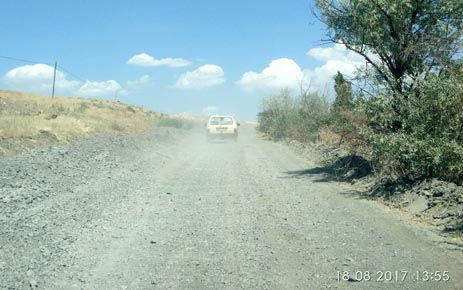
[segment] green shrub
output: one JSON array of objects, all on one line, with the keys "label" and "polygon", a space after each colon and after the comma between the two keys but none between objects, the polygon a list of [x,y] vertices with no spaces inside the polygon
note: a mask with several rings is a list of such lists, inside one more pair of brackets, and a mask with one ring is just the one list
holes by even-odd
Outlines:
[{"label": "green shrub", "polygon": [[264,98],[261,111],[258,115],[259,127],[260,131],[266,133],[275,139],[292,138],[304,141],[316,138],[317,133],[324,123],[324,117],[329,113],[329,103],[325,97],[321,96],[317,93],[306,93],[294,98],[288,89],[284,89],[278,94]]},{"label": "green shrub", "polygon": [[67,111],[65,107],[63,105],[59,104],[53,104],[52,106],[52,110],[57,113],[63,113]]},{"label": "green shrub", "polygon": [[79,113],[83,113],[91,106],[87,103],[83,102],[84,103],[80,103],[80,104],[75,110],[75,112]]},{"label": "green shrub", "polygon": [[[369,117],[369,126],[363,129],[363,134],[372,145],[374,162],[384,174],[403,175],[413,178],[433,177],[455,182],[461,182],[463,174],[463,89],[460,84],[450,77],[446,78],[435,76],[431,76],[427,81],[423,81],[415,91],[407,96],[403,96],[395,101],[390,97],[375,98],[366,103],[365,111]],[[400,129],[394,129],[393,122],[400,122]]]},{"label": "green shrub", "polygon": [[291,131],[298,122],[299,120],[295,99],[290,95],[290,91],[288,89],[284,89],[277,95],[271,96],[264,98],[262,105],[263,111],[258,115],[259,123],[259,129],[276,139],[288,137],[291,135]]},{"label": "green shrub", "polygon": [[406,176],[412,179],[429,178],[437,178],[463,184],[463,87],[460,82],[463,75],[459,70],[439,75],[432,74],[425,80],[417,81],[417,86],[405,95],[398,94],[373,97],[368,99],[357,98],[356,102],[347,110],[333,109],[329,112],[329,103],[326,98],[316,93],[309,93],[293,98],[288,90],[283,90],[280,94],[268,97],[263,100],[262,109],[258,116],[259,129],[276,139],[293,138],[302,141],[313,141],[323,132],[324,139],[339,140],[338,145],[354,154],[360,154],[372,160],[377,172],[383,175],[390,175],[398,177]]},{"label": "green shrub", "polygon": [[194,122],[192,121],[176,118],[166,117],[168,118],[163,118],[158,121],[157,124],[158,127],[172,127],[176,128],[189,130],[193,128],[194,126]]}]

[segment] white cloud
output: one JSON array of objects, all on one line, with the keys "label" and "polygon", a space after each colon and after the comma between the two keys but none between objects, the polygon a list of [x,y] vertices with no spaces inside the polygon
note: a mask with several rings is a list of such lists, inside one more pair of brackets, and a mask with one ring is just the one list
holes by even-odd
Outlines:
[{"label": "white cloud", "polygon": [[[37,64],[33,65],[26,65],[15,68],[7,72],[1,80],[2,82],[7,88],[21,91],[25,91],[48,95],[52,92],[54,68],[55,67],[44,64]],[[56,73],[55,95],[72,95],[88,97],[99,97],[108,96],[114,94],[116,91],[121,90],[121,86],[115,81],[113,80],[101,81],[103,82],[89,81],[84,82],[73,80],[69,80],[64,72],[57,70]]]},{"label": "white cloud", "polygon": [[127,62],[127,64],[132,65],[146,67],[166,66],[171,67],[183,67],[188,66],[192,63],[190,61],[180,58],[167,58],[157,59],[145,53],[141,53],[130,58]]},{"label": "white cloud", "polygon": [[122,88],[119,84],[119,83],[113,80],[109,80],[107,81],[98,82],[96,81],[87,81],[78,89],[77,94],[77,95],[86,97],[103,96],[107,96],[115,94],[118,91],[122,89]]},{"label": "white cloud", "polygon": [[223,69],[219,66],[210,64],[207,64],[200,67],[193,71],[190,71],[186,73],[181,75],[174,86],[174,87],[182,89],[200,89],[215,86],[221,84],[225,81],[224,77],[224,73]]},{"label": "white cloud", "polygon": [[303,74],[302,70],[294,60],[286,58],[281,58],[272,61],[268,66],[259,73],[252,71],[244,73],[238,83],[240,87],[247,91],[271,92],[285,87],[294,88],[298,87],[303,79]]},{"label": "white cloud", "polygon": [[204,107],[202,111],[203,113],[204,114],[209,115],[216,114],[218,110],[219,109],[215,106],[206,106],[208,107]]},{"label": "white cloud", "polygon": [[[37,64],[33,65],[26,65],[15,68],[7,72],[2,79],[2,81],[8,88],[43,94],[51,94],[53,85],[54,67],[44,64]],[[76,90],[79,86],[81,82],[72,80],[68,80],[65,73],[57,70],[56,77],[55,91],[60,94],[67,94]]]},{"label": "white cloud", "polygon": [[333,86],[333,76],[339,71],[349,77],[353,77],[358,66],[361,66],[365,64],[364,58],[346,49],[344,45],[336,44],[331,47],[321,48],[319,47],[308,50],[307,55],[323,63],[322,65],[309,69],[302,69],[294,60],[286,58],[282,58],[274,60],[265,68],[260,73],[252,71],[244,73],[241,78],[237,83],[243,89],[247,91],[254,91],[264,93],[274,93],[286,87],[293,89],[298,90],[302,84],[305,88],[309,86],[311,90],[324,91],[326,88],[331,89]]},{"label": "white cloud", "polygon": [[345,46],[341,44],[335,44],[334,46],[325,48],[314,48],[308,51],[307,55],[325,63],[323,65],[310,69],[304,70],[304,74],[307,80],[310,84],[311,88],[319,90],[325,89],[326,87],[331,88],[333,85],[333,76],[339,71],[348,77],[354,77],[356,71],[359,66],[365,65],[365,61],[363,57],[345,48]]},{"label": "white cloud", "polygon": [[132,89],[138,89],[149,83],[151,80],[150,76],[148,75],[144,75],[139,78],[134,80],[128,80],[127,82],[127,86]]},{"label": "white cloud", "polygon": [[363,57],[349,50],[342,44],[335,44],[331,47],[327,47],[323,48],[321,47],[311,48],[306,54],[318,60],[323,61],[329,61],[334,59],[339,60],[343,60],[347,62],[354,61],[363,61]]}]

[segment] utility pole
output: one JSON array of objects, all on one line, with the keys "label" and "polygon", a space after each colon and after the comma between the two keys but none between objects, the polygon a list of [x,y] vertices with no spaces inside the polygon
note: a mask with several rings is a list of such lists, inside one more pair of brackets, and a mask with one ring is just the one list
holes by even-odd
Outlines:
[{"label": "utility pole", "polygon": [[52,92],[52,98],[54,97],[55,91],[56,74],[57,66],[57,62],[55,62],[54,69],[53,85]]}]

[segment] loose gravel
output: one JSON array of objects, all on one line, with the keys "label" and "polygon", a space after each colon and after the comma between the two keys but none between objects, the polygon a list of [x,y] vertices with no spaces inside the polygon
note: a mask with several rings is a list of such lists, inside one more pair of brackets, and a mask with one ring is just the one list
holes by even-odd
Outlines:
[{"label": "loose gravel", "polygon": [[[12,158],[0,160],[0,289],[222,289],[462,289],[463,254],[443,245],[440,237],[422,227],[412,224],[381,204],[362,198],[350,189],[337,182],[320,180],[320,176],[309,173],[315,164],[303,160],[284,145],[263,140],[256,134],[253,126],[242,126],[238,142],[219,141],[208,143],[203,134],[160,127],[143,135],[122,137],[96,136],[67,147],[46,147]],[[424,281],[425,272],[447,271],[451,281]],[[396,272],[407,271],[407,278],[395,276]]]},{"label": "loose gravel", "polygon": [[[114,202],[126,200],[129,192],[119,191],[117,195],[112,194],[114,189],[126,187],[126,182],[120,178],[141,169],[139,150],[150,150],[168,153],[165,147],[172,147],[186,133],[168,128],[158,128],[145,134],[134,136],[120,136],[98,135],[69,146],[54,146],[39,148],[13,158],[0,160],[0,289],[20,289],[37,288],[35,284],[41,285],[68,267],[72,258],[69,253],[69,248],[79,237],[81,232],[92,227],[111,207]],[[160,153],[157,162],[152,165],[160,169],[171,156],[165,156]]]}]

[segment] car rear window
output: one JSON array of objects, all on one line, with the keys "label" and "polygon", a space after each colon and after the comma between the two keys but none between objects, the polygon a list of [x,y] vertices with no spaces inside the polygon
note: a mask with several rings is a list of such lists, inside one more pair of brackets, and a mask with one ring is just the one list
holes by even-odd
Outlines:
[{"label": "car rear window", "polygon": [[233,123],[233,119],[230,117],[214,117],[210,119],[210,125],[232,125]]}]

